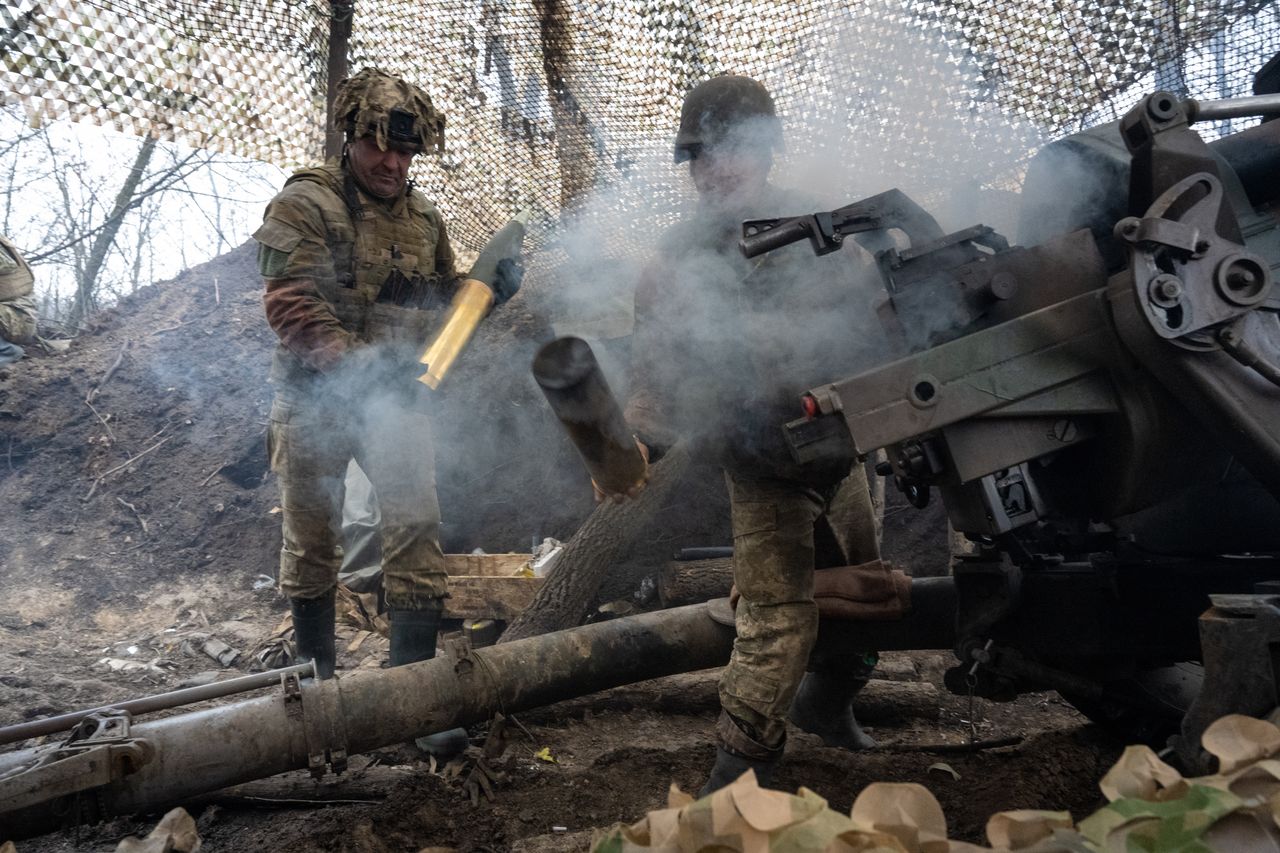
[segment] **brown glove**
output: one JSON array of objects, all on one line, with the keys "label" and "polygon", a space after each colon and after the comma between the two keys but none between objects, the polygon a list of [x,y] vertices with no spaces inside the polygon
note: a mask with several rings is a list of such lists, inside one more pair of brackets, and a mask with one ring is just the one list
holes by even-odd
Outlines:
[{"label": "brown glove", "polygon": [[[821,618],[872,621],[889,621],[900,618],[910,611],[911,579],[902,571],[883,561],[878,560],[854,566],[836,567],[815,571],[815,599]],[[730,591],[730,604],[735,610],[740,596],[735,584]]]},{"label": "brown glove", "polygon": [[902,571],[883,561],[878,560],[855,566],[839,567],[815,571],[815,597],[820,615],[826,618],[875,621],[888,621],[900,618],[910,611],[911,579]]}]

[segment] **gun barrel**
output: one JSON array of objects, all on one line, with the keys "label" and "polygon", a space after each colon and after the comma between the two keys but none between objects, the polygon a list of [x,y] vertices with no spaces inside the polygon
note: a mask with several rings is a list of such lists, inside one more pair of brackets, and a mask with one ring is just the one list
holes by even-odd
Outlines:
[{"label": "gun barrel", "polygon": [[1252,204],[1261,205],[1275,201],[1280,195],[1280,180],[1275,179],[1280,173],[1280,120],[1267,122],[1218,139],[1210,143],[1210,148],[1226,160],[1238,177]]},{"label": "gun barrel", "polygon": [[607,493],[625,493],[642,482],[646,471],[646,463],[588,343],[580,338],[564,337],[546,344],[535,357],[532,368],[535,379],[546,397],[552,409],[565,427],[596,484]]}]

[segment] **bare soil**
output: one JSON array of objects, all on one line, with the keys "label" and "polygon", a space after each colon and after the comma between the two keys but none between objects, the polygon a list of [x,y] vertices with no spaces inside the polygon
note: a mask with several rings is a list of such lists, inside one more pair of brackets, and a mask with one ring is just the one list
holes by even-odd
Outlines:
[{"label": "bare soil", "polygon": [[[275,485],[266,467],[264,435],[271,393],[266,374],[274,338],[263,319],[253,252],[248,245],[160,285],[143,289],[103,315],[62,355],[34,357],[0,370],[0,580],[0,725],[245,672],[256,665],[252,651],[273,635],[287,607],[271,585],[280,544]],[[698,789],[713,759],[714,673],[660,680],[574,700],[522,716],[502,759],[495,800],[473,807],[461,783],[406,749],[384,751],[337,781],[273,780],[192,802],[207,850],[583,850],[596,830],[664,805],[669,784]],[[529,359],[546,334],[536,289],[495,313],[452,379],[457,380],[441,403],[440,488],[448,550],[525,551],[534,537],[567,538],[591,509],[587,478],[528,378]],[[979,841],[987,815],[1008,808],[1065,808],[1080,816],[1099,804],[1096,782],[1118,753],[1118,743],[1097,731],[1054,695],[1027,696],[1007,705],[976,702],[977,737],[1025,736],[1018,747],[949,756],[902,749],[908,745],[961,742],[969,735],[967,699],[943,694],[940,720],[894,720],[871,730],[882,746],[861,755],[827,748],[811,736],[794,732],[778,784],[810,787],[844,810],[868,781],[921,781],[939,796],[956,837]],[[720,477],[701,471],[600,594],[602,601],[629,595],[674,549],[727,542],[727,514]],[[919,513],[893,500],[886,522],[886,553],[925,574],[946,565],[945,531],[937,507]],[[20,851],[110,850],[123,835],[148,828],[159,815],[144,815],[22,842]],[[343,667],[378,666],[386,656],[385,640],[375,637],[348,651],[356,628],[343,625],[339,645]],[[940,685],[946,655],[910,654],[921,679]],[[226,667],[201,650],[211,637],[242,653]],[[554,763],[534,757],[545,746]]]}]

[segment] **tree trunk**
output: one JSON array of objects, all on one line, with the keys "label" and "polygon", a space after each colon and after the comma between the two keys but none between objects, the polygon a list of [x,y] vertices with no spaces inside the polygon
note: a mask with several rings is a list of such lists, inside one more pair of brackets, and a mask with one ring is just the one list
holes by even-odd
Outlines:
[{"label": "tree trunk", "polygon": [[535,0],[534,8],[538,18],[544,71],[555,130],[556,144],[561,177],[560,207],[565,211],[572,211],[596,185],[598,162],[606,156],[601,136],[570,88],[569,79],[571,32],[566,23],[572,19],[564,0]]},{"label": "tree trunk", "polygon": [[75,297],[70,313],[70,321],[74,326],[97,306],[97,280],[118,232],[128,211],[136,205],[135,193],[145,174],[156,145],[156,137],[148,135],[144,138],[132,165],[116,196],[103,227],[96,235],[83,267],[79,272]]},{"label": "tree trunk", "polygon": [[619,504],[604,502],[597,507],[567,543],[532,603],[514,619],[500,638],[499,644],[577,626],[586,615],[604,576],[617,562],[623,553],[648,527],[669,498],[689,465],[689,454],[683,444],[677,444],[652,466],[648,484],[636,499]]},{"label": "tree trunk", "polygon": [[[686,714],[714,713],[720,709],[718,687],[721,668],[669,676],[653,681],[618,687],[603,693],[570,699],[558,704],[555,711],[540,709],[531,714],[531,720],[558,719],[579,715],[584,708],[595,712],[614,710],[624,713],[636,708],[652,708],[665,713]],[[870,725],[896,724],[908,719],[937,720],[941,715],[941,693],[933,683],[872,678],[853,698],[853,709],[859,722]]]}]

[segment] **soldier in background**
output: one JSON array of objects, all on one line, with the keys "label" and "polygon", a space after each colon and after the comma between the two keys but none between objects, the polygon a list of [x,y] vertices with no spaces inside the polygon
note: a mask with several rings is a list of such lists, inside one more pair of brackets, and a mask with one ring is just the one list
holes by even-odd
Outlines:
[{"label": "soldier in background", "polygon": [[13,243],[0,235],[0,365],[19,361],[26,353],[21,345],[35,343],[37,339],[37,310],[33,293],[34,279],[31,269]]},{"label": "soldier in background", "polygon": [[[444,119],[421,89],[376,69],[366,69],[341,83],[334,103],[334,123],[347,137],[341,161],[295,173],[268,206],[257,238],[267,320],[280,339],[270,375],[277,389],[269,425],[271,465],[279,476],[283,539],[279,585],[290,601],[300,657],[314,660],[322,678],[331,676],[335,666],[334,627],[344,476],[353,457],[371,481],[379,509],[384,591],[390,618],[390,660],[392,667],[434,657],[446,587],[427,389],[419,381],[418,353],[442,323],[459,278],[445,225],[437,208],[406,179],[415,155],[443,145]],[[465,733],[458,729],[442,740],[442,753],[465,745]],[[510,297],[520,283],[514,279],[497,282],[498,302]]]},{"label": "soldier in background", "polygon": [[875,660],[874,654],[841,660],[810,660],[819,624],[814,594],[814,568],[870,562],[879,559],[877,531],[865,470],[851,458],[803,466],[793,463],[779,427],[797,416],[799,395],[807,388],[859,365],[875,329],[862,261],[850,252],[819,259],[803,243],[748,261],[736,249],[742,220],[815,209],[813,200],[771,185],[767,179],[783,135],[771,96],[759,82],[745,77],[721,76],[698,85],[686,96],[675,146],[675,162],[687,162],[700,199],[696,214],[667,231],[636,293],[631,392],[626,419],[655,461],[680,436],[713,455],[724,467],[731,503],[737,602],[735,651],[721,678],[717,758],[703,795],[727,785],[750,768],[765,785],[782,753],[787,717],[831,744],[857,750],[874,745],[852,716],[851,697],[865,684]]}]

